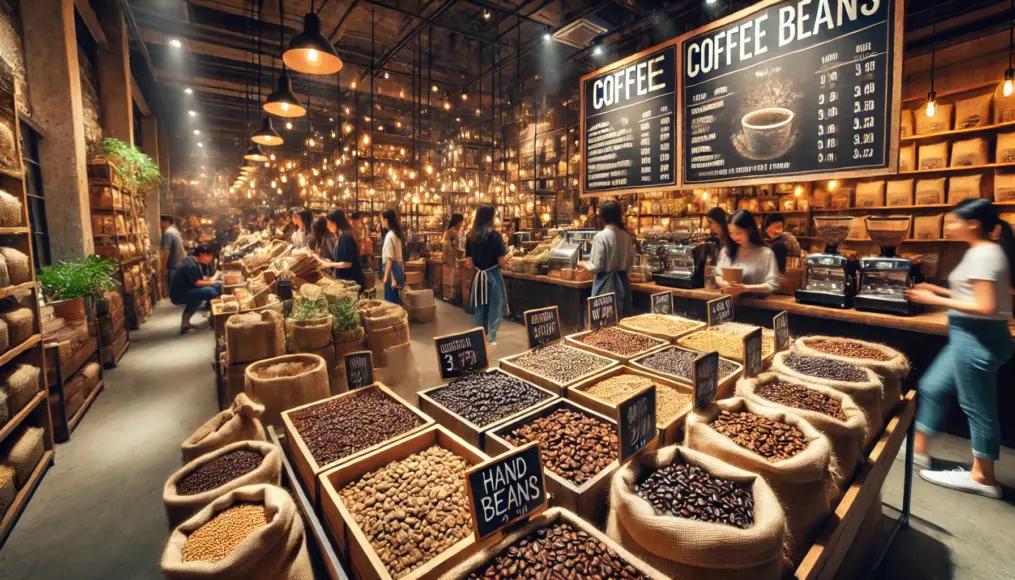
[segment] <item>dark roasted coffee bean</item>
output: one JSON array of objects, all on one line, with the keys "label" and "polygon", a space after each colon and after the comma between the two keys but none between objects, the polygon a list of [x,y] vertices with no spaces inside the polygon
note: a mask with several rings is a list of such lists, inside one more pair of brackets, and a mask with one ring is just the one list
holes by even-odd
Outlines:
[{"label": "dark roasted coffee bean", "polygon": [[801,385],[776,380],[755,387],[754,392],[759,396],[770,401],[795,408],[818,412],[842,421],[848,419],[842,409],[841,402],[815,390]]},{"label": "dark roasted coffee bean", "polygon": [[478,426],[485,426],[530,407],[551,397],[550,394],[499,370],[491,372],[473,373],[454,380],[445,387],[430,392],[429,396],[435,401]]},{"label": "dark roasted coffee bean", "polygon": [[618,438],[615,426],[583,413],[566,408],[561,408],[544,417],[539,417],[503,436],[511,445],[520,446],[531,441],[540,441],[543,464],[546,468],[579,485],[591,479],[618,458]]},{"label": "dark roasted coffee bean", "polygon": [[223,455],[205,463],[181,478],[176,485],[177,494],[184,496],[198,494],[215,489],[254,470],[261,464],[263,457],[260,453],[253,451],[240,449]]},{"label": "dark roasted coffee bean", "polygon": [[836,381],[860,383],[870,381],[869,376],[863,368],[840,361],[826,358],[790,353],[784,357],[783,364],[797,372],[809,376]]},{"label": "dark roasted coffee bean", "polygon": [[885,362],[891,360],[892,356],[879,349],[862,344],[857,342],[845,340],[823,339],[808,339],[803,343],[808,347],[826,354],[841,356],[856,359],[864,359]]},{"label": "dark roasted coffee bean", "polygon": [[[693,362],[701,353],[683,349],[671,347],[637,360],[638,364],[663,373],[673,375],[687,381],[692,381]],[[719,380],[721,381],[737,371],[737,365],[725,359],[719,358]]]},{"label": "dark roasted coffee bean", "polygon": [[578,339],[581,343],[624,356],[633,355],[658,346],[663,345],[662,341],[643,335],[625,331],[612,326],[610,327],[602,327],[592,331]]},{"label": "dark roasted coffee bean", "polygon": [[808,443],[801,431],[790,425],[747,412],[730,412],[723,409],[711,424],[712,428],[729,438],[736,444],[761,456],[771,463],[791,458],[806,449]]},{"label": "dark roasted coffee bean", "polygon": [[712,476],[700,468],[683,464],[665,466],[649,474],[642,482],[634,486],[634,492],[649,502],[657,515],[668,515],[703,521],[721,523],[743,528],[749,528],[754,523],[753,495],[750,486]]}]

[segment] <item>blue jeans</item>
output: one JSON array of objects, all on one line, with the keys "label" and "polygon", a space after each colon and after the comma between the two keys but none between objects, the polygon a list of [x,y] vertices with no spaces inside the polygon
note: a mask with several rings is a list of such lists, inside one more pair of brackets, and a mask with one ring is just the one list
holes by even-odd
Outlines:
[{"label": "blue jeans", "polygon": [[221,296],[222,290],[220,285],[212,285],[208,286],[198,287],[189,290],[184,300],[183,323],[188,324],[192,316],[201,306],[204,303]]},{"label": "blue jeans", "polygon": [[997,406],[997,369],[1011,357],[1013,348],[1006,321],[987,320],[953,315],[949,317],[949,342],[920,379],[916,427],[922,433],[933,436],[943,427],[953,393],[957,395],[959,406],[968,418],[974,457],[996,461],[1000,456],[1001,438]]},{"label": "blue jeans", "polygon": [[470,300],[474,308],[474,320],[476,325],[485,328],[488,342],[494,342],[506,309],[506,291],[503,277],[499,268],[495,268],[486,272],[486,303],[482,304],[483,289],[479,288],[480,280],[480,272],[477,272],[473,281]]},{"label": "blue jeans", "polygon": [[[384,285],[384,300],[396,304],[402,305],[399,289],[392,288],[391,283],[393,280],[397,283],[399,288],[403,288],[405,278],[402,262],[392,262],[391,274],[388,281]],[[386,269],[386,265],[382,264],[382,270]]]}]

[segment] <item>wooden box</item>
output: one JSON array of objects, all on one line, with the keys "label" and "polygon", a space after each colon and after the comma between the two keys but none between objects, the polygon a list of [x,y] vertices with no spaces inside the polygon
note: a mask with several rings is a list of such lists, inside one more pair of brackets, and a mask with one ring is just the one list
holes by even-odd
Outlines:
[{"label": "wooden box", "polygon": [[[481,426],[477,425],[434,400],[429,394],[447,387],[447,384],[427,389],[418,393],[420,410],[431,417],[439,424],[478,449],[485,449],[485,440],[484,433],[525,414],[542,405],[557,399],[557,394],[523,379],[511,376],[522,381],[547,394],[548,398],[525,409],[521,410],[498,421]],[[484,371],[490,373],[504,372],[500,369],[495,368]]]},{"label": "wooden box", "polygon": [[677,334],[668,334],[660,332],[647,331],[631,326],[631,322],[632,318],[639,318],[639,316],[631,317],[620,320],[618,326],[624,329],[667,341],[674,344],[676,343],[678,339],[689,334],[705,329],[708,326],[706,322],[695,321],[677,316],[669,315],[660,315],[673,320],[696,322],[695,326],[688,329]]},{"label": "wooden box", "polygon": [[[736,365],[736,370],[724,377],[720,377],[719,381],[717,398],[724,398],[732,396],[737,379],[741,376],[743,369],[741,364],[731,360],[724,359]],[[667,373],[645,366],[641,363],[641,359],[636,359],[629,363],[631,367],[642,372],[669,380],[673,382],[691,387],[691,382],[690,378],[685,378]],[[685,348],[678,346],[672,346],[667,348],[693,352],[696,356],[702,354],[692,349]],[[661,352],[668,349],[661,349],[655,352]]]},{"label": "wooden box", "polygon": [[678,444],[682,442],[684,422],[693,405],[693,391],[690,385],[667,379],[647,371],[629,366],[622,366],[613,368],[568,387],[567,398],[578,404],[619,421],[616,404],[596,397],[586,392],[591,387],[606,379],[624,374],[644,376],[659,384],[672,388],[691,397],[686,408],[665,422],[657,418],[657,427],[659,434],[659,446],[665,445]]},{"label": "wooden box", "polygon": [[[290,409],[280,414],[295,468],[311,498],[317,503],[319,498],[318,476],[327,470],[349,462],[400,438],[430,426],[434,423],[433,419],[408,404],[380,382],[370,386]],[[407,408],[422,419],[422,423],[412,429],[393,438],[368,447],[325,465],[318,464],[291,420],[292,414],[303,409],[326,403],[338,398],[355,396],[371,390],[378,390]]]},{"label": "wooden box", "polygon": [[[472,465],[479,465],[490,458],[465,442],[446,429],[438,425],[431,425],[426,428],[379,447],[339,466],[328,470],[320,475],[321,495],[319,512],[323,514],[325,526],[331,530],[341,558],[347,563],[354,577],[373,580],[389,580],[393,578],[346,506],[338,491],[367,473],[375,471],[392,462],[404,459],[436,445],[448,450],[465,459]],[[475,536],[471,534],[439,555],[401,578],[413,580],[437,578],[456,564],[466,550],[475,544]]]},{"label": "wooden box", "polygon": [[[768,366],[775,354],[774,343],[774,335],[765,336],[765,329],[761,329],[763,330],[762,342],[763,346],[766,341],[772,341],[772,347],[767,356],[762,356],[762,364],[763,368]],[[704,329],[698,332],[689,334],[682,337],[677,341],[677,345],[686,349],[693,350],[698,350],[684,342],[690,337],[701,332],[707,332],[708,330]],[[720,353],[721,356],[730,360],[733,360],[739,363],[743,363],[742,352],[740,358],[731,353]],[[764,347],[761,349],[764,351]]]},{"label": "wooden box", "polygon": [[579,377],[567,383],[561,383],[515,364],[513,361],[525,353],[521,353],[500,359],[500,368],[513,375],[524,379],[553,393],[563,397],[568,386],[605,371],[612,367],[620,365],[617,360],[594,353],[588,353],[608,361],[606,366]]},{"label": "wooden box", "polygon": [[[663,340],[653,337],[648,337],[655,341],[655,345],[633,354],[625,355],[583,343],[580,339],[593,331],[589,330],[575,333],[565,337],[566,344],[573,347],[616,360],[622,363],[626,363],[633,359],[641,357],[669,345],[668,341]],[[643,336],[649,336],[644,334],[618,328],[618,331],[634,335],[639,334]]]}]

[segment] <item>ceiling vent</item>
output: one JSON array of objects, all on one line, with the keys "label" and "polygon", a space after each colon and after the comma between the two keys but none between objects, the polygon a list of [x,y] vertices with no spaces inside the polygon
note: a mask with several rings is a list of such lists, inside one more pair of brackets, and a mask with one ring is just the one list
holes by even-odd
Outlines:
[{"label": "ceiling vent", "polygon": [[583,18],[570,23],[563,27],[553,34],[553,40],[578,49],[584,49],[591,45],[595,39],[607,31],[606,28],[588,19]]}]

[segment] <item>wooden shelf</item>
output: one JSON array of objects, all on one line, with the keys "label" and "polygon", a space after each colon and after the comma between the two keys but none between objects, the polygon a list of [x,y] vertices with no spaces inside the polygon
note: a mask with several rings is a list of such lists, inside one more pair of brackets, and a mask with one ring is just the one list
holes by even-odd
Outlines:
[{"label": "wooden shelf", "polygon": [[11,235],[26,234],[30,233],[30,228],[26,227],[0,227],[0,235]]},{"label": "wooden shelf", "polygon": [[973,136],[978,134],[989,133],[1006,129],[1015,129],[1015,121],[1000,123],[962,129],[957,129],[946,131],[903,137],[899,140],[904,143],[930,141],[956,136]]},{"label": "wooden shelf", "polygon": [[35,280],[17,285],[8,286],[0,289],[0,300],[1,300],[22,291],[31,291],[35,289],[36,285]]},{"label": "wooden shelf", "polygon": [[[990,81],[946,91],[936,93],[936,98],[938,102],[949,97],[990,88],[994,90],[1004,81],[1002,80]],[[922,102],[926,101],[926,95],[917,95],[903,99],[903,103]]]},{"label": "wooden shelf", "polygon": [[21,410],[10,418],[0,429],[0,441],[2,441],[16,429],[35,409],[39,404],[47,399],[47,390],[40,390]]},{"label": "wooden shelf", "polygon": [[1015,162],[1009,162],[1007,163],[993,163],[981,165],[968,166],[946,167],[931,169],[925,169],[909,171],[899,171],[898,175],[902,176],[911,175],[928,175],[958,173],[973,171],[980,171],[990,169],[1015,168]]},{"label": "wooden shelf", "polygon": [[[902,244],[913,243],[962,243],[958,240],[948,239],[944,238],[924,239],[914,239],[910,238],[902,241]],[[869,238],[848,238],[842,243],[849,242],[855,242],[870,243],[874,244],[875,242]],[[801,236],[794,236],[799,240],[822,240],[821,236]]]},{"label": "wooden shelf", "polygon": [[814,208],[813,213],[828,213],[858,211],[887,211],[910,210],[937,209],[949,209],[954,208],[956,204],[924,204],[922,205],[881,206],[840,208],[833,209],[829,208]]},{"label": "wooden shelf", "polygon": [[0,355],[0,367],[5,365],[18,356],[22,354],[31,348],[40,343],[41,339],[41,334],[35,334],[27,340],[15,347]]},{"label": "wooden shelf", "polygon": [[16,179],[23,180],[24,176],[23,170],[21,171],[13,170],[0,167],[0,174],[4,175],[8,177]]},{"label": "wooden shelf", "polygon": [[104,381],[100,379],[95,387],[85,400],[80,408],[68,422],[67,425],[68,432],[72,432],[83,417],[85,413],[93,403],[104,386]]},{"label": "wooden shelf", "polygon": [[13,502],[0,522],[0,548],[4,543],[37,487],[48,468],[52,465],[55,452],[51,449],[45,451],[41,459],[23,488],[17,494]]}]

